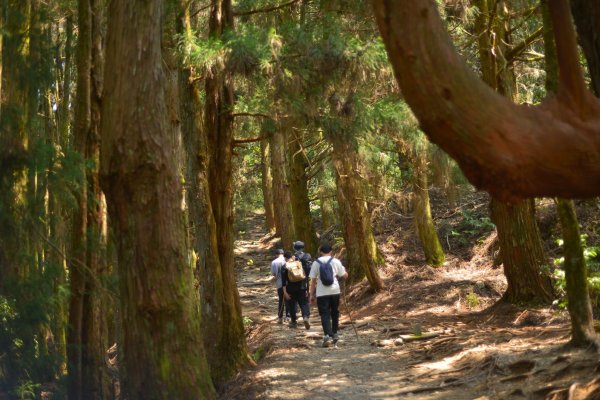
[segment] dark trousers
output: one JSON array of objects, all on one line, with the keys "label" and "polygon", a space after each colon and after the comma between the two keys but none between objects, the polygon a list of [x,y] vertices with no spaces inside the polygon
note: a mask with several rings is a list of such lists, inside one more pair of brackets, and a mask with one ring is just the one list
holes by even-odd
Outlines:
[{"label": "dark trousers", "polygon": [[324,333],[325,334],[331,337],[337,333],[339,324],[339,310],[340,294],[330,295],[317,297],[317,304]]},{"label": "dark trousers", "polygon": [[300,308],[303,319],[308,320],[310,313],[310,307],[308,301],[307,294],[306,290],[300,289],[296,290],[288,291],[289,296],[290,295],[291,299],[287,301],[287,308],[289,311],[292,322],[296,322],[297,318],[296,314],[297,310],[296,305],[297,303],[300,307]]},{"label": "dark trousers", "polygon": [[283,318],[283,314],[285,310],[285,313],[286,317],[289,317],[289,310],[286,306],[286,302],[284,300],[284,295],[283,288],[279,288],[277,289],[278,299],[278,318]]}]

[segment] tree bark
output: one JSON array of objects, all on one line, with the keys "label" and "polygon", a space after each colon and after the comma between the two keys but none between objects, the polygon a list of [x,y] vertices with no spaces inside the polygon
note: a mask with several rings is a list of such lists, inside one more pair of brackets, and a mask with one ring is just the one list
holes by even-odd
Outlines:
[{"label": "tree bark", "polygon": [[587,279],[587,267],[583,252],[583,248],[581,243],[580,232],[574,205],[571,200],[557,199],[556,201],[558,214],[563,234],[565,259],[564,264],[567,298],[567,306],[571,320],[571,339],[570,344],[575,347],[584,348],[593,348],[597,349],[600,345],[600,341],[594,330],[592,309],[589,294],[589,289]]},{"label": "tree bark", "polygon": [[466,176],[474,185],[501,199],[542,196],[588,197],[600,194],[600,120],[596,119],[600,112],[600,102],[582,88],[584,83],[576,52],[576,45],[570,20],[567,0],[557,0],[552,3],[557,29],[554,36],[559,39],[559,58],[561,62],[561,87],[558,96],[546,99],[541,106],[518,105],[502,97],[484,84],[457,53],[439,16],[436,2],[429,0],[411,0],[403,3],[386,0],[373,0],[377,21],[404,97],[419,120],[422,128],[432,141],[437,144],[458,162]]},{"label": "tree bark", "polygon": [[303,152],[300,135],[292,135],[289,141],[290,185],[291,208],[292,210],[295,232],[295,237],[305,243],[305,248],[307,252],[314,255],[318,249],[318,241],[310,210],[310,203],[306,170],[308,166],[307,157]]},{"label": "tree bark", "polygon": [[270,136],[271,140],[271,154],[273,181],[273,199],[277,232],[281,238],[283,248],[292,250],[294,237],[294,221],[291,206],[291,197],[290,190],[287,178],[286,157],[287,151],[287,137],[285,129],[281,129],[281,124],[276,125],[280,128]]},{"label": "tree bark", "polygon": [[271,154],[270,141],[268,137],[266,137],[261,140],[261,173],[262,178],[261,183],[262,183],[263,201],[265,211],[266,223],[266,228],[267,232],[275,232],[276,230],[273,197],[273,180],[271,168]]},{"label": "tree bark", "polygon": [[327,137],[333,145],[332,159],[335,173],[338,197],[338,202],[341,212],[341,219],[348,260],[349,275],[352,280],[357,280],[362,276],[366,276],[371,288],[376,291],[381,290],[384,286],[378,271],[379,266],[383,264],[384,260],[375,242],[372,230],[370,215],[367,205],[362,179],[360,175],[361,163],[356,141],[352,138],[344,137],[340,132],[328,132]]},{"label": "tree bark", "polygon": [[433,184],[443,190],[450,208],[456,208],[458,204],[458,191],[452,177],[452,159],[442,150],[438,147],[436,145],[432,155],[433,175]]},{"label": "tree bark", "polygon": [[[548,272],[541,269],[548,264],[535,219],[535,203],[531,201],[516,201],[509,203],[492,197],[491,207],[492,219],[497,228],[504,271],[508,284],[507,290],[503,299],[512,303],[547,303],[553,301],[553,292]],[[479,52],[483,81],[507,97],[514,100],[516,96],[516,87],[513,68],[506,65],[506,60],[497,54],[505,54],[510,40],[505,28],[506,20],[506,5],[502,0],[494,3],[495,8],[490,10],[488,0],[478,0],[477,5],[487,13],[480,13],[477,20]],[[495,41],[495,46],[492,42],[492,37],[501,38]],[[490,21],[489,15],[495,15],[494,21]]]},{"label": "tree bark", "polygon": [[[568,308],[571,320],[571,330],[572,334],[571,345],[578,347],[593,347],[598,348],[599,343],[593,327],[593,316],[587,279],[588,275],[575,207],[572,200],[556,198],[557,211],[563,234],[564,248],[564,263]],[[558,64],[547,0],[541,0],[543,22],[544,48],[545,52],[546,90],[555,93],[558,88]],[[574,2],[571,7],[576,7]]]},{"label": "tree bark", "polygon": [[[222,280],[222,292],[214,294],[221,297],[221,307],[222,325],[219,336],[206,339],[213,340],[208,350],[208,357],[214,383],[221,383],[233,376],[238,369],[247,362],[247,352],[241,314],[241,306],[235,276],[234,250],[233,179],[233,121],[232,112],[234,107],[233,90],[233,77],[224,65],[217,65],[212,76],[205,79],[205,131],[208,136],[209,162],[208,177],[211,206],[216,226],[217,245],[221,271],[220,276]],[[233,28],[233,20],[231,0],[212,0],[209,22],[209,35],[214,38],[222,38],[225,31]]]},{"label": "tree bark", "polygon": [[591,79],[592,88],[596,96],[600,97],[600,33],[598,29],[600,25],[600,5],[597,1],[579,0],[570,0],[571,11],[576,25],[579,41],[584,53],[587,63]]},{"label": "tree bark", "polygon": [[551,302],[554,297],[550,279],[546,273],[541,271],[540,267],[549,264],[542,250],[538,229],[535,223],[533,199],[511,204],[492,199],[491,206],[492,218],[497,228],[500,245],[500,253],[508,286],[503,296],[504,300],[514,304],[529,303],[539,303],[546,304]]},{"label": "tree bark", "polygon": [[427,263],[433,266],[440,266],[444,264],[445,260],[445,256],[432,218],[429,197],[429,193],[427,173],[427,146],[426,144],[415,149],[412,159],[414,168],[412,181],[413,189],[413,212],[418,235],[421,242]]},{"label": "tree bark", "polygon": [[198,322],[198,304],[192,288],[192,269],[189,261],[183,213],[181,209],[181,186],[175,161],[177,149],[172,125],[168,122],[161,45],[163,2],[158,0],[142,1],[112,0],[109,10],[106,52],[105,87],[102,112],[102,131],[101,172],[111,218],[118,241],[119,275],[123,344],[124,396],[130,399],[213,398],[214,394],[209,374]]}]

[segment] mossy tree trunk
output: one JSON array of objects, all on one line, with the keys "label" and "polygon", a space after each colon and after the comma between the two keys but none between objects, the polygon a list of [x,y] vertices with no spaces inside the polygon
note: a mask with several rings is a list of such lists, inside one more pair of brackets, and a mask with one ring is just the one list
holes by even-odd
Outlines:
[{"label": "mossy tree trunk", "polygon": [[271,154],[273,181],[273,197],[275,220],[278,235],[281,237],[282,244],[284,249],[292,249],[292,245],[295,237],[294,228],[295,224],[291,206],[291,197],[289,185],[287,177],[287,164],[286,160],[287,148],[287,135],[285,129],[282,129],[281,124],[277,124],[278,128],[277,131],[271,134]]},{"label": "mossy tree trunk", "polygon": [[[542,268],[548,265],[535,219],[535,203],[531,200],[516,200],[510,203],[492,197],[491,206],[491,215],[498,232],[500,252],[508,285],[503,300],[513,303],[535,303],[546,304],[552,301],[554,297],[549,272]],[[516,87],[513,70],[504,58],[493,56],[499,52],[506,55],[506,45],[511,40],[505,29],[506,5],[505,1],[493,2],[496,9],[491,10],[489,0],[479,0],[475,2],[482,12],[477,19],[476,28],[479,35],[478,43],[480,60],[482,67],[482,78],[491,87],[512,100],[516,97]],[[496,14],[495,20],[491,25],[488,17]],[[503,40],[492,42],[491,35]]]},{"label": "mossy tree trunk", "polygon": [[308,187],[308,180],[306,172],[308,165],[307,156],[304,152],[301,135],[292,133],[289,138],[289,150],[290,192],[292,210],[296,239],[304,242],[306,251],[314,256],[318,248],[318,241],[311,214]]},{"label": "mossy tree trunk", "polygon": [[[233,118],[232,114],[234,106],[233,89],[233,75],[222,65],[218,65],[211,76],[205,81],[205,132],[208,138],[209,160],[208,179],[210,200],[216,227],[216,239],[221,272],[210,279],[221,278],[222,282],[214,285],[222,288],[221,292],[210,294],[220,297],[221,307],[220,312],[222,323],[219,336],[206,338],[206,343],[211,343],[211,347],[207,348],[209,362],[214,383],[221,383],[233,376],[248,359],[241,313],[241,306],[235,276],[234,251],[233,178]],[[231,0],[212,0],[209,22],[209,35],[214,38],[223,38],[225,31],[233,29],[233,13]],[[208,266],[215,269],[219,266]]]},{"label": "mossy tree trunk", "polygon": [[405,153],[410,153],[409,158],[413,166],[412,187],[413,185],[413,214],[417,231],[425,256],[426,261],[429,265],[436,266],[441,266],[445,261],[445,256],[432,218],[429,195],[428,180],[427,174],[428,174],[427,152],[428,142],[424,139],[424,144],[416,144],[414,149],[407,150]]},{"label": "mossy tree trunk", "polygon": [[503,296],[503,300],[516,304],[534,303],[547,304],[553,300],[554,296],[550,278],[547,271],[541,269],[548,266],[548,261],[544,253],[534,215],[535,211],[533,200],[524,200],[511,204],[492,199],[491,204],[492,219],[497,228],[500,247],[500,254],[508,286]]},{"label": "mossy tree trunk", "polygon": [[[571,329],[572,335],[571,344],[576,347],[598,347],[599,342],[593,327],[593,316],[587,279],[588,274],[583,247],[581,242],[579,225],[573,200],[559,199],[556,202],[559,219],[563,233],[564,249],[564,265],[568,306],[568,310],[571,318]],[[541,0],[542,13],[543,19],[546,80],[545,85],[548,92],[556,93],[558,89],[558,65],[552,27],[547,0]],[[573,9],[577,2],[572,2]]]},{"label": "mossy tree trunk", "polygon": [[436,146],[432,146],[434,147],[431,158],[433,169],[433,184],[444,191],[445,196],[448,202],[449,208],[457,208],[459,197],[458,189],[455,184],[452,177],[452,160],[443,150]]},{"label": "mossy tree trunk", "polygon": [[261,140],[261,175],[262,173],[261,185],[263,196],[263,201],[265,212],[267,232],[275,232],[276,230],[273,197],[273,180],[271,168],[271,154],[270,141],[268,137],[266,137]]},{"label": "mossy tree trunk", "polygon": [[336,179],[338,199],[340,211],[340,221],[342,225],[348,260],[349,275],[352,280],[356,280],[363,276],[367,278],[372,289],[379,292],[384,286],[379,274],[378,269],[384,262],[382,255],[378,249],[373,235],[370,215],[367,204],[365,191],[360,173],[362,166],[355,138],[346,137],[342,132],[329,131],[326,136],[333,146],[332,159]]},{"label": "mossy tree trunk", "polygon": [[129,399],[214,398],[199,325],[197,296],[193,294],[192,269],[189,260],[184,217],[181,207],[181,188],[177,166],[175,162],[177,149],[173,128],[167,119],[167,111],[161,42],[163,14],[163,2],[158,0],[144,1],[112,0],[109,9],[106,54],[105,87],[102,112],[102,134],[101,171],[110,214],[118,243],[119,275],[123,337],[123,395]]}]

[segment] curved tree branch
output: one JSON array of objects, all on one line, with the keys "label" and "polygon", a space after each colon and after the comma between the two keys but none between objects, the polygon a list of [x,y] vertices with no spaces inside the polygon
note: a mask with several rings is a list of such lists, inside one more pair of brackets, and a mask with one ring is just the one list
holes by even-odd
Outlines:
[{"label": "curved tree branch", "polygon": [[561,61],[561,87],[557,96],[546,99],[542,105],[535,107],[515,104],[494,91],[481,81],[457,53],[438,13],[436,3],[431,0],[372,0],[377,21],[398,81],[404,96],[428,137],[456,160],[469,180],[477,187],[505,200],[527,197],[558,196],[569,198],[600,195],[600,103],[587,91],[581,92],[580,80],[570,49],[576,46],[570,14],[560,11],[569,6],[566,0],[551,0],[554,27],[561,26],[556,33]]}]

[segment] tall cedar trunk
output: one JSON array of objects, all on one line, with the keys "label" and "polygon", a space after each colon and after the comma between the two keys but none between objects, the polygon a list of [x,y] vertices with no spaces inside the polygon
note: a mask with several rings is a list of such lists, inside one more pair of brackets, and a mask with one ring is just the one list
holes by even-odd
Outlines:
[{"label": "tall cedar trunk", "polygon": [[[86,47],[86,57],[90,62],[88,73],[89,79],[89,109],[90,122],[86,144],[85,157],[92,165],[87,171],[87,239],[86,248],[87,254],[86,261],[87,265],[82,324],[82,341],[83,345],[82,360],[82,391],[84,399],[101,400],[110,398],[110,382],[105,362],[105,353],[109,346],[108,340],[107,309],[108,300],[100,285],[108,273],[106,261],[106,238],[103,229],[106,217],[103,207],[103,195],[101,191],[99,178],[101,103],[103,76],[102,27],[103,2],[98,0],[88,0],[89,30],[85,35],[89,41]],[[80,52],[79,57],[83,56]]]},{"label": "tall cedar trunk", "polygon": [[331,196],[331,192],[332,190],[325,185],[324,180],[321,180],[319,186],[318,193],[321,213],[322,223],[322,231],[324,232],[330,229],[337,221],[332,199]]},{"label": "tall cedar trunk", "polygon": [[188,256],[184,217],[181,207],[181,188],[175,159],[177,148],[172,125],[168,122],[161,45],[163,2],[158,0],[142,1],[113,0],[109,7],[102,120],[101,172],[111,218],[118,243],[119,277],[123,339],[123,395],[130,399],[213,398],[214,394],[204,353],[199,325],[197,297],[193,294],[192,271]]},{"label": "tall cedar trunk", "polygon": [[[547,303],[553,300],[553,292],[550,279],[547,272],[542,271],[542,267],[548,263],[543,251],[543,247],[535,219],[535,203],[531,201],[514,201],[509,203],[493,198],[491,203],[492,219],[497,229],[504,271],[508,284],[507,290],[502,299],[514,303]],[[504,1],[494,3],[497,9],[489,10],[488,0],[478,0],[477,5],[483,10],[488,10],[488,13],[482,14],[478,17],[477,28],[481,29],[479,37],[479,51],[483,80],[490,86],[511,99],[515,98],[514,75],[512,69],[505,67],[503,58],[492,56],[498,51],[505,52],[505,48],[497,49],[493,47],[490,35],[503,38],[500,45],[504,47],[504,43],[510,43],[510,39],[505,30],[505,5]],[[490,25],[489,18],[490,13],[497,14],[495,22]],[[488,26],[492,29],[486,32]]]},{"label": "tall cedar trunk", "polygon": [[290,192],[291,202],[295,232],[295,237],[304,242],[306,251],[314,255],[318,248],[318,241],[314,227],[310,210],[310,202],[308,190],[308,180],[306,172],[308,165],[307,157],[302,147],[301,137],[298,135],[293,135],[289,139],[289,145],[290,181]]},{"label": "tall cedar trunk", "polygon": [[433,143],[437,144],[458,162],[466,176],[476,187],[488,191],[496,197],[508,200],[517,198],[543,196],[590,197],[600,193],[600,126],[597,119],[600,109],[600,102],[587,90],[581,67],[569,10],[568,0],[557,0],[550,3],[555,27],[560,68],[560,89],[557,96],[548,98],[537,107],[518,105],[496,93],[477,77],[473,70],[458,54],[439,15],[436,2],[429,0],[409,0],[402,2],[383,0],[372,0],[379,28],[404,98],[419,120],[421,127]]},{"label": "tall cedar trunk", "polygon": [[[556,199],[558,215],[563,234],[564,248],[564,266],[567,291],[568,310],[571,318],[571,329],[572,335],[571,344],[577,347],[588,347],[592,344],[598,346],[597,337],[593,328],[593,317],[587,278],[587,267],[581,242],[579,225],[573,200],[561,199]],[[545,85],[548,92],[556,93],[558,86],[558,65],[552,30],[552,24],[549,13],[547,0],[541,0],[542,13],[543,19],[546,81]]]},{"label": "tall cedar trunk", "polygon": [[[278,235],[281,237],[282,244],[284,249],[292,249],[294,238],[294,224],[293,215],[291,207],[291,197],[289,185],[287,180],[286,157],[287,146],[286,145],[286,134],[284,129],[279,129],[270,135],[271,143],[271,154],[273,185],[273,197],[275,220]],[[281,123],[277,126],[281,128]]]},{"label": "tall cedar trunk", "polygon": [[57,142],[64,146],[67,144],[68,138],[68,133],[70,122],[70,108],[72,73],[72,52],[73,30],[73,15],[69,14],[66,19],[65,26],[65,32],[64,63],[61,62],[60,52],[57,57],[57,64],[63,68],[63,78],[62,87],[60,91],[61,96],[58,106],[58,111],[57,116],[59,128],[58,131],[59,136]]},{"label": "tall cedar trunk", "polygon": [[[208,137],[202,125],[203,116],[202,111],[203,104],[199,90],[193,78],[192,70],[182,65],[179,77],[181,127],[186,154],[186,169],[188,214],[192,245],[196,255],[196,272],[200,285],[201,315],[204,344],[209,360],[219,358],[218,342],[214,339],[221,337],[224,328],[223,301],[223,282],[218,250],[216,226],[211,204],[208,181],[209,158],[208,153]],[[189,1],[180,0],[180,14],[177,25],[178,33],[188,40],[194,39],[189,13]]]},{"label": "tall cedar trunk", "polygon": [[538,228],[535,222],[533,200],[525,200],[511,204],[492,199],[491,206],[492,218],[497,228],[500,247],[500,253],[508,286],[503,296],[504,300],[514,304],[525,303],[550,303],[553,299],[553,292],[550,279],[540,268],[548,263],[543,251],[540,241]]},{"label": "tall cedar trunk", "polygon": [[563,234],[565,259],[564,263],[567,297],[567,306],[571,319],[571,345],[583,348],[596,348],[600,347],[600,342],[595,332],[587,278],[587,268],[580,237],[580,232],[577,218],[572,200],[556,199],[557,209]]},{"label": "tall cedar trunk", "polygon": [[433,184],[444,191],[448,204],[450,208],[456,208],[458,203],[458,191],[452,177],[452,159],[442,150],[439,147],[435,146],[432,156],[433,176]]},{"label": "tall cedar trunk", "polygon": [[261,183],[266,220],[266,226],[267,232],[275,232],[276,230],[274,209],[273,196],[273,180],[271,168],[271,154],[270,141],[268,137],[266,137],[261,140]]},{"label": "tall cedar trunk", "polygon": [[[85,163],[80,165],[80,175],[78,185],[79,190],[75,194],[78,204],[73,220],[72,237],[72,248],[73,260],[69,266],[69,279],[70,295],[68,343],[67,351],[68,361],[68,393],[69,399],[83,399],[83,352],[87,351],[84,347],[83,328],[83,322],[85,310],[84,299],[87,272],[84,265],[87,261],[88,205]],[[75,108],[74,117],[74,147],[84,158],[87,152],[87,144],[91,123],[91,44],[92,40],[91,7],[89,0],[78,0],[78,20],[77,67]]]},{"label": "tall cedar trunk", "polygon": [[[327,135],[333,146],[332,159],[335,172],[338,197],[341,213],[341,223],[343,227],[344,239],[348,256],[349,277],[355,279],[364,274],[373,290],[378,291],[384,287],[378,272],[378,267],[384,263],[375,241],[372,230],[370,216],[367,205],[362,179],[360,175],[361,165],[360,155],[357,150],[355,141],[344,138],[340,133],[331,132]],[[362,272],[352,271],[361,268]]]},{"label": "tall cedar trunk", "polygon": [[413,176],[412,180],[413,188],[413,211],[418,235],[423,248],[427,264],[435,266],[441,266],[445,261],[445,256],[432,218],[430,205],[427,172],[427,141],[425,145],[418,145],[414,152],[414,156],[410,158],[413,162]]},{"label": "tall cedar trunk", "polygon": [[[206,79],[205,88],[206,99],[205,112],[205,131],[208,136],[208,147],[210,156],[208,175],[210,200],[216,226],[218,252],[221,270],[222,292],[214,295],[222,297],[221,310],[222,320],[221,335],[216,337],[207,337],[213,344],[212,350],[208,349],[209,362],[214,383],[221,383],[231,377],[247,361],[247,352],[241,314],[241,305],[235,277],[234,250],[233,179],[233,122],[232,111],[234,106],[233,91],[233,77],[222,64],[215,68],[212,76]],[[209,22],[210,36],[214,38],[221,38],[226,30],[233,29],[233,14],[231,0],[213,0]]]},{"label": "tall cedar trunk", "polygon": [[582,0],[570,0],[571,9],[576,25],[579,41],[584,53],[587,63],[591,79],[592,87],[596,95],[600,97],[600,34],[597,29],[600,25],[600,2],[596,1]]}]

